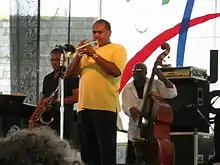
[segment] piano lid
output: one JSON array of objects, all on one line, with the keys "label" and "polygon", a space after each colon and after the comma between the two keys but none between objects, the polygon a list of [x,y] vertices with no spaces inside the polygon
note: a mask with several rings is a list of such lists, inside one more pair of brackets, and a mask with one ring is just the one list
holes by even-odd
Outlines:
[{"label": "piano lid", "polygon": [[0,94],[0,103],[18,103],[22,104],[23,102],[27,96],[28,95],[18,94],[10,94],[12,95],[8,94]]},{"label": "piano lid", "polygon": [[26,96],[24,95],[0,95],[0,116],[4,115],[5,116],[15,116],[19,117],[28,118],[31,116],[34,111],[36,107],[35,105],[24,103],[23,102]]}]

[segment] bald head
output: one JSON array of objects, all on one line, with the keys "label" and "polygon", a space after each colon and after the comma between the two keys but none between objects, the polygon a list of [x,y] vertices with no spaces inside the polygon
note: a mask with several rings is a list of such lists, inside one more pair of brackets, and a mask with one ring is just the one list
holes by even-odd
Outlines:
[{"label": "bald head", "polygon": [[134,80],[136,80],[140,79],[141,80],[146,77],[147,72],[147,68],[145,64],[143,63],[137,63],[132,70]]},{"label": "bald head", "polygon": [[143,63],[136,63],[136,66],[135,64],[134,69],[141,69],[146,72],[147,72],[147,68],[145,64]]}]

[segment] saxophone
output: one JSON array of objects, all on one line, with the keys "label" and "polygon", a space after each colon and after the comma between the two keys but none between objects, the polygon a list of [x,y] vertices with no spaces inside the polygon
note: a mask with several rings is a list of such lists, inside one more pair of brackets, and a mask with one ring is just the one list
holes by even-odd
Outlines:
[{"label": "saxophone", "polygon": [[[31,129],[35,127],[41,126],[44,125],[48,126],[49,125],[53,122],[53,118],[50,113],[51,112],[52,104],[55,102],[56,98],[56,94],[59,88],[59,85],[51,94],[48,98],[48,99],[44,104],[44,106],[38,107],[37,107],[31,116],[28,122],[28,128]],[[46,121],[45,119],[46,117]]]}]

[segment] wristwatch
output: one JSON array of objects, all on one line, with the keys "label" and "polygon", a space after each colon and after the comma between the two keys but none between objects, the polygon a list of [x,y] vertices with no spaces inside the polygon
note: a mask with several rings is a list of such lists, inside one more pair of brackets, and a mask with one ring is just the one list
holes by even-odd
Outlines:
[{"label": "wristwatch", "polygon": [[98,57],[98,56],[95,52],[92,56],[94,59]]}]

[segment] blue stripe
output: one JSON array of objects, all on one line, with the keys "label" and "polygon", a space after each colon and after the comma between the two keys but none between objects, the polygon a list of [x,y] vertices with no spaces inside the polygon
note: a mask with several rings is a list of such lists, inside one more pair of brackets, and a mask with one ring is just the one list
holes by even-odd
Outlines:
[{"label": "blue stripe", "polygon": [[190,19],[194,4],[194,0],[187,0],[187,2],[184,13],[182,20],[179,34],[178,43],[177,52],[176,65],[179,66],[183,66],[184,57],[186,41],[189,25]]}]

